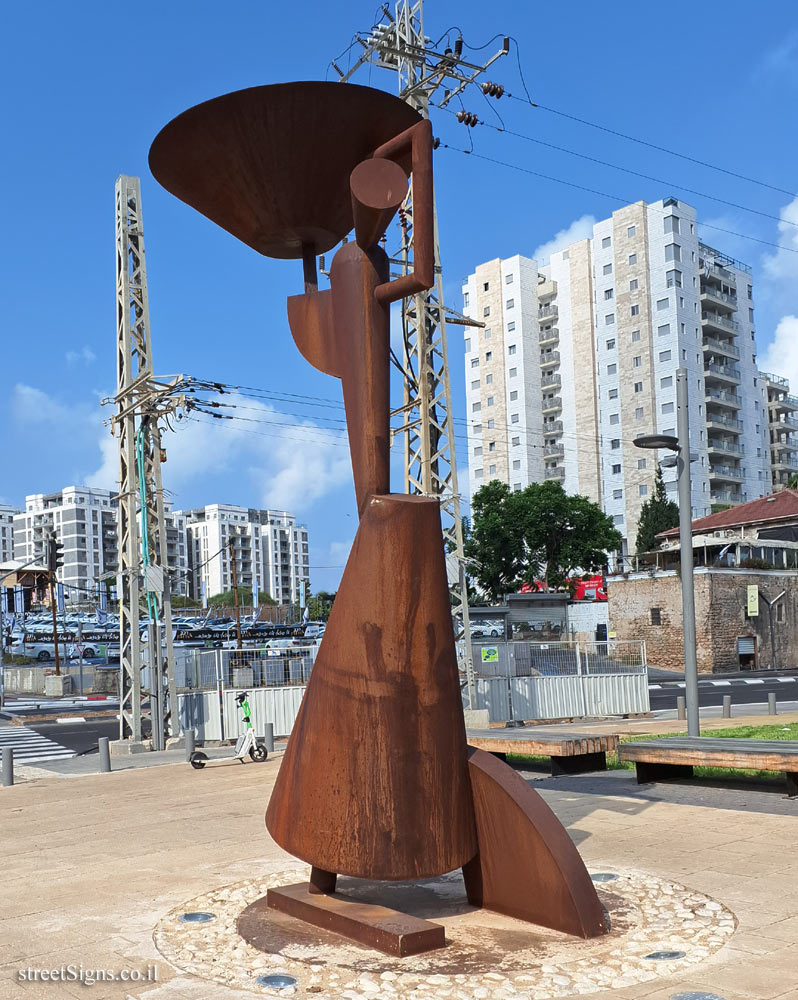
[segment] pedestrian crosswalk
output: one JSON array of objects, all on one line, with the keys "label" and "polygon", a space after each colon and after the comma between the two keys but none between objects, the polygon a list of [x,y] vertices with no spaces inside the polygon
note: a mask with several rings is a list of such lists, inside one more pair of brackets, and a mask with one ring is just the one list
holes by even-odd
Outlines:
[{"label": "pedestrian crosswalk", "polygon": [[0,749],[12,747],[15,762],[24,763],[73,757],[77,754],[72,750],[25,726],[0,726]]},{"label": "pedestrian crosswalk", "polygon": [[4,711],[8,714],[14,714],[21,711],[56,709],[60,710],[78,708],[85,709],[89,706],[96,708],[114,706],[119,702],[116,697],[68,698],[49,699],[44,697],[20,697],[8,696],[4,703]]}]

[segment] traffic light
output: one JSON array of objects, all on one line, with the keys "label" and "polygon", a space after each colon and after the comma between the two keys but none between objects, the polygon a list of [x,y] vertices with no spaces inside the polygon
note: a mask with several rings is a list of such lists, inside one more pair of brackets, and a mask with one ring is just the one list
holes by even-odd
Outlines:
[{"label": "traffic light", "polygon": [[63,552],[64,548],[63,543],[58,541],[54,535],[48,539],[47,560],[48,569],[51,574],[55,574],[63,565]]}]

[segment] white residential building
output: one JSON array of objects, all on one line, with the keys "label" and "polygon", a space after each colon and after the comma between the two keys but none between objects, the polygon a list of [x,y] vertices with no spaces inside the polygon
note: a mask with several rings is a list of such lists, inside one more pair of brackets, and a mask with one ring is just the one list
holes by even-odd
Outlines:
[{"label": "white residential building", "polygon": [[233,588],[229,544],[233,538],[238,585],[251,588],[256,577],[259,590],[268,592],[277,603],[290,603],[298,600],[300,581],[309,579],[308,533],[305,525],[297,525],[295,516],[285,511],[251,509],[233,505],[214,504],[175,514],[184,517],[189,541],[189,560],[191,567],[191,594],[195,599],[208,598]]},{"label": "white residential building", "polygon": [[[692,465],[693,517],[709,515],[713,505],[741,503],[768,493],[771,479],[768,392],[764,377],[757,371],[751,270],[698,240],[695,209],[681,201],[668,200],[628,205],[594,226],[592,237],[574,243],[542,264],[520,255],[479,265],[464,284],[464,313],[485,326],[468,328],[465,359],[470,491],[497,477],[516,490],[543,478],[559,480],[567,492],[585,494],[601,504],[624,537],[623,552],[634,552],[638,513],[653,488],[655,453],[642,453],[632,442],[642,434],[676,432],[675,370],[680,366],[688,370],[691,448],[698,458]],[[675,494],[675,469],[665,470],[666,488]]]},{"label": "white residential building", "polygon": [[20,512],[18,508],[7,505],[0,504],[0,564],[10,562],[14,557],[13,518]]}]

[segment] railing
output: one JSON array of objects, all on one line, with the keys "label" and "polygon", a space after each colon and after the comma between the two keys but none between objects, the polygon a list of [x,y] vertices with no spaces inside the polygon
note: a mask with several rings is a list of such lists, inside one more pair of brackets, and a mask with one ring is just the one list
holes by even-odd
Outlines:
[{"label": "railing", "polygon": [[742,447],[735,443],[726,442],[709,438],[707,446],[709,451],[720,450],[736,456],[742,457],[744,451]]},{"label": "railing", "polygon": [[735,393],[712,389],[706,386],[706,395],[711,398],[726,402],[736,406],[741,406],[742,400],[740,396]]},{"label": "railing", "polygon": [[557,373],[541,376],[541,387],[544,388],[552,386],[557,386],[561,385],[561,375]]},{"label": "railing", "polygon": [[256,688],[301,685],[307,682],[316,656],[317,646],[288,646],[284,648],[205,649],[183,649],[180,656],[176,656],[175,668],[177,685],[180,690],[215,690],[221,686],[248,689]]},{"label": "railing", "polygon": [[729,342],[724,342],[708,336],[704,336],[703,341],[704,348],[707,349],[719,351],[729,355],[739,360],[741,355],[740,351]]},{"label": "railing", "polygon": [[743,476],[741,470],[733,467],[714,465],[710,464],[709,471],[710,477],[723,478],[729,479],[742,480]]},{"label": "railing", "polygon": [[560,364],[560,352],[555,350],[545,352],[541,351],[540,356],[540,365],[545,366],[551,364]]},{"label": "railing", "polygon": [[545,412],[551,410],[557,410],[562,409],[562,402],[561,397],[556,396],[549,399],[544,398],[542,404],[542,411]]},{"label": "railing", "polygon": [[769,400],[769,405],[779,408],[784,408],[790,410],[798,410],[798,397],[787,394],[779,399]]},{"label": "railing", "polygon": [[713,372],[728,378],[739,381],[741,377],[740,369],[734,366],[722,365],[715,362],[707,362],[705,365],[705,372]]},{"label": "railing", "polygon": [[780,457],[773,461],[773,464],[790,468],[798,468],[798,461]]},{"label": "railing", "polygon": [[798,420],[788,417],[784,417],[783,419],[774,422],[774,428],[777,429],[782,426],[791,428],[798,429]]},{"label": "railing", "polygon": [[538,312],[539,319],[544,319],[550,317],[554,317],[558,316],[558,308],[556,304],[552,304],[544,306],[540,306]]},{"label": "railing", "polygon": [[553,435],[561,434],[564,429],[562,420],[555,420],[553,421],[543,423],[543,431],[544,435],[550,434]]},{"label": "railing", "polygon": [[565,469],[561,465],[556,467],[547,467],[544,471],[544,476],[546,480],[563,479],[565,478]]},{"label": "railing", "polygon": [[539,342],[543,343],[559,339],[559,331],[557,327],[552,327],[551,329],[539,331]]},{"label": "railing", "polygon": [[709,285],[702,285],[701,290],[701,296],[706,295],[714,299],[725,303],[735,308],[737,305],[737,296],[725,293]]},{"label": "railing", "polygon": [[721,425],[733,429],[742,430],[744,425],[739,419],[727,417],[717,414],[711,413],[707,413],[707,424],[712,423]]},{"label": "railing", "polygon": [[787,378],[770,373],[764,372],[760,372],[761,376],[767,381],[773,384],[781,386],[788,390],[789,388],[789,381]]},{"label": "railing", "polygon": [[716,313],[706,311],[702,311],[702,322],[708,324],[719,326],[732,332],[738,332],[740,328],[738,322]]},{"label": "railing", "polygon": [[717,491],[711,491],[710,498],[710,502],[731,503],[740,503],[742,499],[740,492],[725,491],[719,490]]},{"label": "railing", "polygon": [[561,444],[547,445],[544,448],[544,455],[549,456],[559,456],[564,455],[564,444],[560,443]]}]

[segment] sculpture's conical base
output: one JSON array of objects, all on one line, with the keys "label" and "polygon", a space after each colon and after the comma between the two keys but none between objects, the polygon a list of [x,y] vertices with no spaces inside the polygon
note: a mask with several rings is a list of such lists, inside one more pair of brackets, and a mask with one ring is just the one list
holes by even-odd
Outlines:
[{"label": "sculpture's conical base", "polygon": [[278,844],[290,853],[326,871],[379,880],[410,879],[442,874],[462,866],[476,855],[477,846],[466,754],[466,743],[441,532],[439,504],[436,500],[402,495],[374,496],[368,501],[266,815],[267,827]]}]

